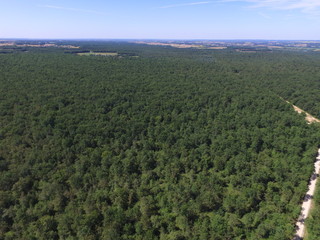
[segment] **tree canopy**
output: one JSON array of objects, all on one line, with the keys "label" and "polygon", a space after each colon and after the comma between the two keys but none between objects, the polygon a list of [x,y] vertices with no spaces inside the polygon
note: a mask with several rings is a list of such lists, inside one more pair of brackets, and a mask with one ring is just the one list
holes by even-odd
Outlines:
[{"label": "tree canopy", "polygon": [[143,46],[126,43],[107,43],[83,42],[81,50],[116,51],[120,56],[81,56],[61,50],[39,49],[0,55],[0,239],[158,239],[162,240],[205,239],[292,239],[294,227],[313,167],[313,163],[320,139],[318,126],[306,124],[303,116],[297,114],[280,96],[320,117],[319,85],[320,69],[320,53],[290,52],[271,52],[243,53],[227,50],[178,49],[153,46]]}]

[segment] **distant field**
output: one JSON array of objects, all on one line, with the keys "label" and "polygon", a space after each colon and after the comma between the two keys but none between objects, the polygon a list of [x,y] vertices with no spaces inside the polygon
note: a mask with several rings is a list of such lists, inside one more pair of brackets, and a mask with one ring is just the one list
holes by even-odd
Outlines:
[{"label": "distant field", "polygon": [[118,56],[119,54],[115,52],[84,52],[82,53],[77,53],[77,55],[82,56]]}]

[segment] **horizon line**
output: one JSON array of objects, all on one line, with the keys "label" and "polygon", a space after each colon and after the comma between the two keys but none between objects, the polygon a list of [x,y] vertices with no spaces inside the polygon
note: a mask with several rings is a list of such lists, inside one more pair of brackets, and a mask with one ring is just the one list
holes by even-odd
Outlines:
[{"label": "horizon line", "polygon": [[252,38],[200,38],[36,38],[38,37],[32,38],[22,38],[18,37],[8,38],[1,38],[0,36],[0,41],[3,40],[7,41],[10,40],[63,40],[68,40],[89,41],[87,40],[96,41],[104,41],[108,40],[108,41],[112,40],[123,41],[133,41],[131,40],[140,41],[153,41],[157,40],[166,41],[320,41],[320,39],[284,39]]}]

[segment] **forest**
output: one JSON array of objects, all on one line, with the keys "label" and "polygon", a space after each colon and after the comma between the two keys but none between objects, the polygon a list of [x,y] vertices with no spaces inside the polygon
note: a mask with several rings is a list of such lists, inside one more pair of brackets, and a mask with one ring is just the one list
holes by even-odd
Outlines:
[{"label": "forest", "polygon": [[319,184],[318,187],[314,196],[314,206],[311,210],[310,216],[308,217],[306,221],[307,231],[307,235],[305,239],[308,240],[316,240],[320,238],[320,229],[319,225],[320,217],[320,193]]},{"label": "forest", "polygon": [[[177,49],[170,47],[140,45],[124,42],[82,42],[72,43],[82,46],[79,51],[116,52],[115,56],[78,55],[69,50],[50,48],[29,48],[0,55],[0,240],[35,239],[136,240],[191,240],[266,239],[282,240],[293,239],[295,225],[311,174],[320,139],[319,124],[306,124],[303,115],[298,115],[283,98],[320,118],[320,52],[286,51],[237,52],[233,50]],[[310,229],[317,229],[319,210],[310,220]]]}]

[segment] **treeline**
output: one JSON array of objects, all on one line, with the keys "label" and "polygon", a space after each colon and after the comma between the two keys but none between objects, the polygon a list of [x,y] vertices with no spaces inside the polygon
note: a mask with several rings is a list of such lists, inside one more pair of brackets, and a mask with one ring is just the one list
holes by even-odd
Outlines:
[{"label": "treeline", "polygon": [[[257,55],[227,51],[208,51],[188,49],[170,49],[147,46],[136,46],[138,58],[118,58],[84,57],[56,52],[34,52],[0,55],[0,205],[0,239],[226,239],[291,239],[294,233],[294,227],[313,167],[313,163],[320,136],[317,126],[305,124],[304,117],[296,114],[291,107],[276,96],[290,89],[291,75],[286,74],[295,58],[303,62],[295,67],[305,66],[313,57],[301,59],[298,53],[261,53]],[[134,52],[135,46],[131,44],[108,44],[104,50]],[[271,72],[277,61],[288,63],[283,69]],[[276,89],[274,75],[288,84],[279,84]],[[306,86],[311,74],[301,70],[301,77],[305,72]],[[308,87],[299,89],[302,96]]]}]

